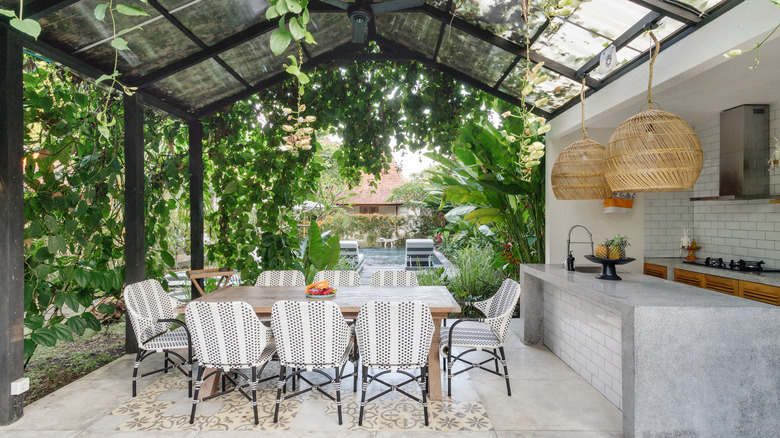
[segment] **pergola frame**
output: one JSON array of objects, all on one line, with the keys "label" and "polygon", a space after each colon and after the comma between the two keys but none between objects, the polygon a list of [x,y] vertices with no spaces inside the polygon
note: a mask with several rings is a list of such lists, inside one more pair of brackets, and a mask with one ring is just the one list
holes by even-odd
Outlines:
[{"label": "pergola frame", "polygon": [[[201,49],[142,76],[128,78],[126,84],[140,87],[136,94],[124,97],[126,175],[125,218],[126,282],[131,283],[145,279],[144,263],[145,259],[144,233],[143,106],[148,105],[185,121],[189,128],[190,189],[192,268],[197,269],[204,267],[203,214],[203,131],[200,118],[289,78],[288,74],[281,72],[252,85],[218,57],[220,53],[275,30],[276,24],[263,21],[210,45],[204,43],[155,0],[148,3]],[[22,417],[22,396],[10,396],[10,383],[23,376],[24,300],[24,217],[22,169],[24,129],[23,122],[23,78],[22,71],[23,49],[28,49],[93,79],[109,73],[48,43],[34,40],[11,29],[6,20],[0,20],[0,203],[0,307],[0,424],[10,424]],[[433,58],[428,57],[401,44],[376,35],[374,27],[370,33],[382,49],[382,53],[371,54],[358,50],[362,47],[349,42],[312,57],[306,46],[304,67],[310,69],[332,61],[414,60],[516,105],[522,101],[498,89],[514,67],[524,58],[545,63],[545,67],[576,82],[585,77],[591,94],[644,62],[647,57],[639,57],[601,81],[586,76],[598,65],[598,54],[577,71],[533,52],[529,53],[528,48],[496,35],[450,13],[453,0],[449,0],[445,11],[427,4],[407,11],[425,14],[441,23]],[[165,78],[211,58],[242,84],[243,90],[194,110],[170,103],[151,91],[150,86]],[[449,25],[516,56],[495,84],[489,84],[437,61],[444,35]],[[685,9],[657,0],[630,0],[648,8],[652,11],[613,42],[619,49],[666,16],[680,20],[689,25],[663,44],[664,49],[741,2],[734,0],[724,4],[704,19]],[[74,4],[79,0],[36,0],[25,5],[26,18],[41,18]],[[308,7],[312,13],[343,13],[343,11],[318,0],[311,0]],[[553,112],[535,111],[547,117],[554,117],[577,103],[574,99]],[[132,353],[137,346],[128,324],[127,350]],[[530,38],[533,44],[549,24],[549,20]]]}]

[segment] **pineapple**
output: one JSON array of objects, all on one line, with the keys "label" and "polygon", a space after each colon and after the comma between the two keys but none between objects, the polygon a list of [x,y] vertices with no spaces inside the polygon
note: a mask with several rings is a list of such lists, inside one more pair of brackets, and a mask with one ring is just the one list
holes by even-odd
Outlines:
[{"label": "pineapple", "polygon": [[607,242],[606,243],[608,246],[608,259],[622,259],[626,258],[626,253],[625,248],[629,245],[628,241],[628,237],[624,236],[616,235],[615,237]]},{"label": "pineapple", "polygon": [[594,256],[598,258],[605,259],[608,257],[608,242],[604,243],[596,246],[594,254]]},{"label": "pineapple", "polygon": [[620,254],[625,254],[625,250],[620,248],[619,246],[611,245],[613,246],[609,246],[608,253],[608,258],[611,259],[618,259],[625,258]]}]

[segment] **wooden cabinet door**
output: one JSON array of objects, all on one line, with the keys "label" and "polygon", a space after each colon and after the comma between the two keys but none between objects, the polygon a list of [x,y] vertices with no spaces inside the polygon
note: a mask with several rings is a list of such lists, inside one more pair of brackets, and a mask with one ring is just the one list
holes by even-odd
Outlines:
[{"label": "wooden cabinet door", "polygon": [[663,279],[667,279],[667,267],[659,265],[646,263],[644,265],[644,274],[647,275]]},{"label": "wooden cabinet door", "polygon": [[724,293],[732,295],[738,295],[739,289],[739,280],[706,274],[704,278],[704,288],[710,290]]},{"label": "wooden cabinet door", "polygon": [[685,270],[678,269],[674,269],[674,281],[677,282],[694,286],[699,287],[704,287],[704,274]]},{"label": "wooden cabinet door", "polygon": [[760,301],[766,303],[780,306],[780,287],[766,285],[744,281],[739,281],[739,290],[738,295],[744,298]]}]

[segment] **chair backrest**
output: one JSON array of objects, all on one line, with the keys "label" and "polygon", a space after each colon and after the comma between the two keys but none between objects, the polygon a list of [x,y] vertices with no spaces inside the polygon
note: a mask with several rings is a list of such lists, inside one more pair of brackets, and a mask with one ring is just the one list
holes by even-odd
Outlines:
[{"label": "chair backrest", "polygon": [[405,253],[406,263],[407,266],[422,266],[429,267],[432,263],[434,244],[432,239],[408,239],[406,242],[406,249]]},{"label": "chair backrest", "polygon": [[185,311],[186,319],[191,335],[193,349],[200,365],[216,368],[239,368],[252,366],[260,357],[271,336],[271,331],[262,324],[249,304],[244,302],[206,302],[192,301],[187,306]]},{"label": "chair backrest", "polygon": [[417,301],[407,302],[388,302],[372,301],[364,304],[361,308],[356,321],[356,333],[362,361],[368,366],[400,367],[419,367],[427,364],[429,350],[434,330],[433,319],[429,308],[425,303]]},{"label": "chair backrest", "polygon": [[357,241],[345,240],[340,241],[340,252],[341,256],[357,256],[360,254],[359,249],[359,245]]},{"label": "chair backrest", "polygon": [[323,271],[318,271],[313,280],[316,284],[316,282],[327,280],[331,286],[361,286],[360,274],[356,271],[342,270],[325,270]]},{"label": "chair backrest", "polygon": [[519,300],[521,292],[521,287],[514,279],[506,278],[499,289],[485,304],[485,316],[489,318],[488,322],[494,334],[503,342],[506,336],[513,312]]},{"label": "chair backrest", "polygon": [[124,299],[135,335],[141,345],[153,337],[167,331],[171,328],[172,323],[155,323],[159,319],[174,319],[172,299],[166,294],[158,280],[150,279],[127,285],[124,291]]},{"label": "chair backrest", "polygon": [[372,274],[369,285],[372,286],[417,286],[419,285],[417,277],[413,271],[399,270],[387,270],[383,271],[378,271]]},{"label": "chair backrest", "polygon": [[275,303],[272,307],[272,327],[278,355],[282,366],[291,366],[311,368],[328,367],[334,367],[342,363],[342,359],[350,338],[350,330],[339,308],[335,303],[327,301],[317,301],[311,302],[282,300]]},{"label": "chair backrest", "polygon": [[283,270],[281,271],[267,271],[261,272],[254,286],[306,286],[305,278],[302,272],[295,270]]}]

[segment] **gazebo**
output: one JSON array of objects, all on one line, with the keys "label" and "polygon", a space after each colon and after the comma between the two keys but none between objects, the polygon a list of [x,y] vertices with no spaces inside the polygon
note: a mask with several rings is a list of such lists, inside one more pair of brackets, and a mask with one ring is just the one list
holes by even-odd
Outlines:
[{"label": "gazebo", "polygon": [[[403,10],[369,14],[367,34],[382,49],[374,54],[364,50],[364,44],[354,43],[350,13],[340,1],[310,0],[311,30],[318,45],[304,44],[304,69],[336,61],[413,60],[518,106],[521,102],[523,74],[534,65],[544,62],[544,73],[551,78],[543,87],[551,99],[533,110],[550,119],[576,104],[581,80],[585,79],[587,94],[594,93],[645,61],[651,44],[644,31],[655,28],[665,49],[741,2],[737,0],[684,1],[634,0],[583,2],[569,15],[548,19],[532,4],[525,19],[521,1],[482,7],[485,2],[444,0],[410,1]],[[143,138],[143,107],[150,106],[187,122],[189,129],[192,269],[202,268],[204,263],[202,127],[198,119],[290,77],[283,69],[284,56],[273,56],[269,49],[270,36],[278,22],[266,20],[267,3],[247,0],[222,1],[216,0],[148,0],[147,16],[120,16],[123,37],[131,50],[121,54],[117,68],[124,84],[139,88],[136,94],[124,97],[126,175],[125,238],[126,282],[145,280]],[[92,79],[111,73],[114,55],[111,30],[92,16],[97,0],[35,0],[24,2],[24,18],[38,19],[44,31],[37,41],[12,29],[7,19],[0,20],[0,201],[0,361],[0,420],[0,424],[12,423],[22,416],[21,402],[6,389],[23,374],[24,215],[22,175],[23,141],[23,50],[31,51]],[[618,68],[610,72],[598,71],[600,57],[615,46]],[[1,9],[17,9],[19,1],[0,0]],[[706,4],[707,11],[697,11],[691,4]],[[128,353],[134,350],[134,340],[128,334]],[[528,104],[544,96],[528,96]]]}]

